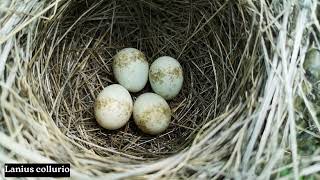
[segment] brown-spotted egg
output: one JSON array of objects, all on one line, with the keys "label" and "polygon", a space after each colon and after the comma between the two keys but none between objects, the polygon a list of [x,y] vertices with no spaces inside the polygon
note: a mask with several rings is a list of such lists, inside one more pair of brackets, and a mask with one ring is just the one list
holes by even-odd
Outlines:
[{"label": "brown-spotted egg", "polygon": [[152,93],[147,93],[140,95],[136,100],[134,104],[133,113],[133,117],[136,124],[142,131],[148,134],[154,135],[159,134],[166,130],[169,125],[171,117],[171,110],[169,106],[165,100],[160,96],[156,94]]},{"label": "brown-spotted egg", "polygon": [[99,93],[96,99],[94,108],[96,121],[97,121],[99,125],[106,129],[110,130],[114,130],[120,128],[126,124],[130,118],[132,113],[133,107],[133,102],[130,94],[125,88],[118,84],[114,84],[106,87]]},{"label": "brown-spotted egg", "polygon": [[143,89],[148,81],[148,77],[149,65],[144,54],[140,51],[138,49],[132,48],[125,48],[120,51],[114,56],[112,65],[114,74],[117,81],[129,91],[132,92],[137,92]]},{"label": "brown-spotted egg", "polygon": [[161,96],[165,99],[168,100],[172,99],[176,96],[177,96],[181,89],[183,84],[183,71],[181,66],[179,62],[175,59],[166,55],[155,60],[150,67],[149,76],[149,80],[152,88],[154,92]]}]

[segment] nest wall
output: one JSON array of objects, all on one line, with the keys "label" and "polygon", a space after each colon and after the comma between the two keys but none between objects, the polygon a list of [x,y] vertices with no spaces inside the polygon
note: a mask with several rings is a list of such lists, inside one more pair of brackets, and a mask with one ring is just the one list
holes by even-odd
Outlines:
[{"label": "nest wall", "polygon": [[[230,179],[234,178],[257,179],[283,178],[288,179],[303,177],[319,178],[319,149],[317,145],[320,131],[316,106],[309,100],[312,95],[303,91],[311,86],[305,78],[302,66],[307,50],[311,45],[319,49],[319,14],[317,10],[318,2],[314,0],[293,1],[289,0],[283,1],[274,0],[268,1],[188,0],[121,1],[66,0],[26,1],[18,0],[10,2],[0,0],[0,162],[30,162],[45,163],[66,162],[71,164],[71,177],[81,179],[103,178],[118,179],[126,178],[177,179]],[[103,87],[116,83],[111,68],[112,58],[119,50],[126,47],[134,47],[144,52],[150,64],[158,57],[168,55],[177,59],[183,65],[185,82],[179,96],[169,102],[173,115],[169,128],[160,136],[150,136],[143,133],[137,128],[131,119],[126,126],[116,131],[108,131],[98,126],[94,118],[93,109],[94,100]],[[131,94],[134,99],[142,93],[152,91],[148,83],[142,92]],[[307,151],[303,151],[306,146],[311,148]]]}]

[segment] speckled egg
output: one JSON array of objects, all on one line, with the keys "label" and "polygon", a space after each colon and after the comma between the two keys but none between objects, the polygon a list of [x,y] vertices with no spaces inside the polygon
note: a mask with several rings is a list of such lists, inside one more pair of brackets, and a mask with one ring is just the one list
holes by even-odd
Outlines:
[{"label": "speckled egg", "polygon": [[97,121],[99,125],[106,129],[110,130],[114,130],[120,128],[126,124],[130,118],[132,113],[133,107],[133,102],[131,96],[127,90],[123,86],[116,84],[105,87],[99,94],[96,99],[94,108],[95,112],[96,121]]},{"label": "speckled egg", "polygon": [[166,130],[169,125],[169,124],[171,117],[171,110],[167,102],[160,96],[156,94],[152,93],[147,93],[140,95],[136,100],[134,104],[133,111],[133,117],[136,124],[142,131],[148,134],[154,135],[159,134]]},{"label": "speckled egg", "polygon": [[148,81],[148,77],[149,65],[144,54],[140,51],[134,48],[125,48],[120,51],[114,56],[112,65],[114,74],[116,80],[129,91],[132,92],[137,92],[143,89]]},{"label": "speckled egg", "polygon": [[175,59],[166,55],[155,60],[152,64],[150,68],[149,75],[149,80],[152,88],[154,92],[161,96],[165,99],[168,100],[172,99],[177,96],[181,89],[183,84],[183,71],[181,66],[179,62]]},{"label": "speckled egg", "polygon": [[320,50],[318,49],[312,48],[307,52],[305,60],[303,66],[306,72],[307,72],[308,78],[310,80],[313,82],[315,82],[320,81]]}]

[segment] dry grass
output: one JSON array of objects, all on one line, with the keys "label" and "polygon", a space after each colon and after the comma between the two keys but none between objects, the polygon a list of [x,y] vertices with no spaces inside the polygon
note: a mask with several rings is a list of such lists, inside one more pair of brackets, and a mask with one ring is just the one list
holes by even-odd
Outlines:
[{"label": "dry grass", "polygon": [[[17,0],[10,3],[6,0],[0,3],[0,162],[70,162],[72,166],[72,177],[77,178],[112,178],[116,179],[128,177],[145,178],[177,178],[208,179],[231,178],[258,179],[280,178],[287,179],[306,177],[320,178],[316,173],[320,170],[319,157],[319,139],[320,135],[319,108],[311,99],[312,93],[304,91],[304,84],[308,83],[301,66],[308,48],[312,45],[319,49],[319,33],[320,27],[316,12],[317,1],[306,0],[302,1],[231,1],[223,0],[213,1],[205,0],[191,1],[185,0],[171,1],[167,0],[151,1],[71,1],[57,0],[39,2],[32,0],[25,2]],[[112,56],[123,47],[136,47],[145,53],[150,63],[158,57],[164,55],[169,55],[177,58],[184,68],[185,80],[183,89],[179,96],[169,103],[174,112],[169,129],[160,136],[148,136],[139,131],[132,120],[123,128],[117,131],[108,131],[98,127],[93,114],[93,103],[96,96],[105,86],[114,83],[111,66]],[[304,152],[305,144],[313,149]],[[152,90],[148,84],[144,92]],[[132,94],[134,99],[140,93]]]}]

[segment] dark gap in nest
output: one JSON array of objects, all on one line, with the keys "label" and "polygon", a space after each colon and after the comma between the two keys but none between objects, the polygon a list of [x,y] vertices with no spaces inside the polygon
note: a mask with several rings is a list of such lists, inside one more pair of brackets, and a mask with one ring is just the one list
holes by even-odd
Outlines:
[{"label": "dark gap in nest", "polygon": [[[100,148],[91,146],[87,142],[104,147],[113,148],[123,153],[146,158],[160,158],[181,151],[191,143],[198,130],[206,123],[225,111],[226,106],[235,105],[243,94],[252,85],[243,76],[247,77],[253,65],[246,59],[240,61],[246,45],[248,36],[247,26],[251,23],[245,21],[242,16],[237,3],[223,0],[215,1],[204,0],[194,1],[185,0],[171,1],[167,0],[147,1],[73,1],[65,11],[53,20],[44,24],[42,33],[38,39],[42,43],[41,38],[47,40],[44,52],[53,51],[53,55],[44,60],[42,68],[46,78],[42,78],[43,90],[46,94],[45,101],[49,110],[54,112],[52,116],[59,128],[70,138],[76,137],[82,140],[73,139],[102,156],[111,156],[108,152]],[[174,112],[170,126],[165,133],[158,136],[150,136],[142,133],[135,125],[132,118],[125,127],[115,131],[108,131],[98,126],[94,118],[93,106],[96,95],[106,86],[115,83],[111,69],[112,57],[119,50],[126,47],[134,47],[143,51],[146,55],[150,64],[159,56],[167,55],[177,58],[183,67],[185,78],[183,89],[177,97],[169,103]],[[143,92],[152,91],[149,84],[142,92],[131,94],[134,99]],[[58,98],[57,104],[54,108],[52,100]],[[49,49],[52,42],[57,45],[53,49]]]}]

